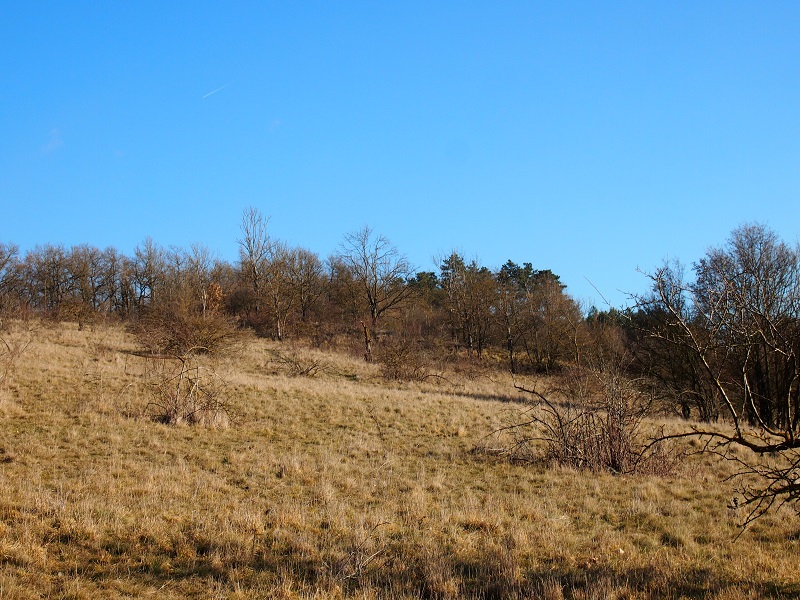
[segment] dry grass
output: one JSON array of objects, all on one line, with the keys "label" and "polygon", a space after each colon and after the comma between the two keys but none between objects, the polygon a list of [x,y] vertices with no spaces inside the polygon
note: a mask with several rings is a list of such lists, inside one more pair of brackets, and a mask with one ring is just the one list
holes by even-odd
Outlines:
[{"label": "dry grass", "polygon": [[135,355],[135,341],[121,329],[106,327],[88,331],[67,325],[42,328],[17,363],[12,384],[3,389],[0,409],[0,598],[184,598],[649,598],[714,597],[732,599],[800,596],[800,573],[797,566],[800,522],[789,512],[766,516],[736,540],[738,515],[726,509],[733,488],[721,481],[731,467],[707,457],[694,458],[676,478],[626,477],[516,465],[472,452],[473,446],[505,420],[520,399],[509,378],[448,374],[447,380],[385,384],[378,367],[349,356],[295,347],[290,355],[301,364],[325,364],[313,377],[299,377],[272,360],[279,345],[254,340],[240,355],[217,361],[236,419],[230,427],[166,426],[148,418],[147,360]]}]

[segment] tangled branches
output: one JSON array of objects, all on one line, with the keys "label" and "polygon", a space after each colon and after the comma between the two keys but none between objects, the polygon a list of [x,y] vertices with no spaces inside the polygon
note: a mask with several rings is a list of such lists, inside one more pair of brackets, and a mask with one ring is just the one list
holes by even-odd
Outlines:
[{"label": "tangled branches", "polygon": [[230,404],[224,397],[225,382],[215,371],[198,363],[196,359],[189,357],[181,357],[173,360],[167,359],[155,359],[149,374],[151,379],[150,386],[151,400],[147,407],[147,413],[155,420],[162,423],[174,425],[178,424],[201,425],[212,427],[227,426],[233,418]]},{"label": "tangled branches", "polygon": [[553,464],[594,471],[606,471],[619,474],[645,474],[666,475],[674,471],[680,459],[680,453],[668,442],[646,438],[642,430],[651,405],[650,398],[636,384],[617,373],[576,369],[568,380],[563,401],[557,401],[534,388],[515,385],[517,389],[533,396],[534,402],[511,422],[494,433],[511,435],[511,444],[502,451],[513,460],[530,462],[540,460]]}]

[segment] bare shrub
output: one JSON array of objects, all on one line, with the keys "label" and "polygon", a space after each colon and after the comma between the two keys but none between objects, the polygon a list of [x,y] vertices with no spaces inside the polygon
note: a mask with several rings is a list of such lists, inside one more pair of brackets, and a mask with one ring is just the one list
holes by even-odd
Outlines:
[{"label": "bare shrub", "polygon": [[132,327],[137,339],[149,352],[150,360],[147,372],[148,390],[150,399],[146,411],[153,419],[166,424],[183,424],[213,426],[227,426],[232,418],[229,402],[224,397],[225,382],[201,357],[229,352],[239,347],[244,340],[244,333],[237,328],[235,321],[210,306],[200,310],[191,300],[183,301],[179,299],[149,308]]},{"label": "bare shrub", "polygon": [[406,381],[422,381],[429,378],[439,376],[432,370],[430,357],[427,350],[420,341],[404,336],[400,336],[396,338],[385,338],[376,352],[376,361],[380,366],[382,376],[387,380]]},{"label": "bare shrub", "polygon": [[212,354],[232,350],[242,342],[244,335],[233,320],[225,315],[216,311],[196,312],[169,307],[150,310],[131,327],[139,342],[152,354],[161,354],[176,357],[182,357],[194,354]]},{"label": "bare shrub", "polygon": [[177,358],[175,359],[152,359],[148,370],[150,401],[147,407],[147,414],[160,423],[175,425],[179,424],[202,425],[210,427],[227,426],[232,420],[231,404],[224,397],[226,383],[214,370],[207,366],[199,364],[196,358]]},{"label": "bare shrub", "polygon": [[289,375],[297,377],[314,377],[319,374],[329,370],[329,366],[324,362],[314,358],[307,358],[301,357],[297,352],[272,350],[270,353],[272,361],[280,368],[286,371]]},{"label": "bare shrub", "polygon": [[511,434],[511,445],[503,450],[514,460],[525,461],[545,460],[550,463],[593,471],[607,471],[619,474],[643,474],[668,475],[676,470],[682,455],[669,441],[649,438],[643,433],[643,425],[652,404],[652,395],[641,387],[641,382],[632,381],[617,372],[600,371],[574,367],[566,379],[562,401],[557,401],[533,388],[515,385],[517,389],[531,394],[536,401],[510,424],[499,430]]},{"label": "bare shrub", "polygon": [[31,322],[18,322],[4,323],[0,321],[0,390],[7,384],[14,372],[16,364],[32,342],[34,333],[34,328]]}]

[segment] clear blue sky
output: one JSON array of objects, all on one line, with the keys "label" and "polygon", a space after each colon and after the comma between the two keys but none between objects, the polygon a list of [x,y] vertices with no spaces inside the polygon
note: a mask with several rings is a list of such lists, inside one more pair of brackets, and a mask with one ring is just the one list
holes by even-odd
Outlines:
[{"label": "clear blue sky", "polygon": [[163,246],[203,243],[225,260],[236,260],[241,211],[252,204],[269,216],[273,236],[328,256],[346,234],[367,224],[386,236],[422,270],[435,270],[433,258],[456,249],[492,268],[510,259],[555,271],[578,300],[603,306],[595,287],[616,307],[626,303],[626,292],[643,292],[647,280],[636,269],[653,270],[667,255],[691,263],[742,223],[758,221],[776,230],[786,242],[797,242],[800,223],[800,2],[468,2],[168,2],[27,2],[0,0],[0,241],[16,242],[24,251],[42,243],[111,245],[128,254],[148,235]]}]

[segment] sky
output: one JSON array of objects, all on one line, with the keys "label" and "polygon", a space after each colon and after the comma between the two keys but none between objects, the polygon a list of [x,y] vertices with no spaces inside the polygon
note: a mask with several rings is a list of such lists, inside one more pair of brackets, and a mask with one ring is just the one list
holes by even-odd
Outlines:
[{"label": "sky", "polygon": [[148,236],[164,247],[203,244],[223,260],[236,261],[242,212],[252,205],[268,217],[271,236],[326,257],[338,249],[344,235],[367,226],[387,238],[421,271],[437,271],[437,260],[455,251],[493,269],[510,260],[552,270],[584,306],[621,307],[648,288],[646,275],[669,257],[690,265],[744,223],[763,223],[793,245],[800,234],[800,5],[795,1],[544,2],[403,1],[239,2],[108,1],[0,2],[0,242],[17,243],[24,253],[39,244],[112,246],[129,255]]}]

